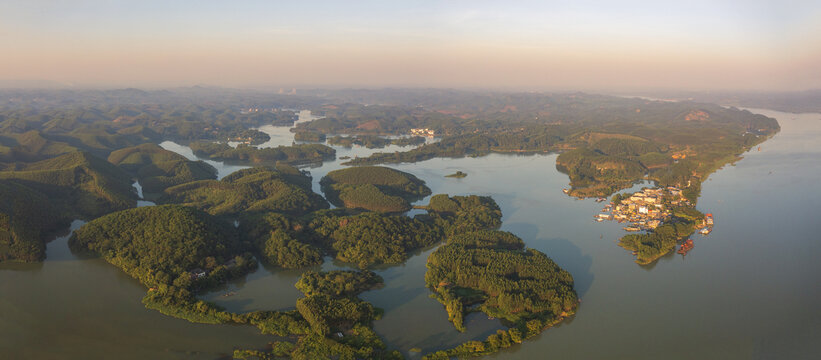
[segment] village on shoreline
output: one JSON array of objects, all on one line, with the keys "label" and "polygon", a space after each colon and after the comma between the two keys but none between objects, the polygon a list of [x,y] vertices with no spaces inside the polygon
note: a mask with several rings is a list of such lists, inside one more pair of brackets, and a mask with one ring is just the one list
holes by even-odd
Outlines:
[{"label": "village on shoreline", "polygon": [[[673,186],[668,187],[646,188],[631,194],[616,194],[609,203],[605,204],[600,213],[594,215],[594,220],[598,222],[609,221],[615,221],[628,224],[622,228],[629,232],[651,232],[660,226],[674,220],[676,211],[684,208],[695,209],[695,205],[684,197],[681,189]],[[713,214],[707,213],[700,219],[696,219],[694,226],[697,232],[705,236],[712,231],[714,223]],[[677,252],[684,255],[694,247],[692,239],[683,239]],[[606,198],[600,197],[595,200],[600,203],[607,202]],[[567,194],[570,190],[562,190]]]}]

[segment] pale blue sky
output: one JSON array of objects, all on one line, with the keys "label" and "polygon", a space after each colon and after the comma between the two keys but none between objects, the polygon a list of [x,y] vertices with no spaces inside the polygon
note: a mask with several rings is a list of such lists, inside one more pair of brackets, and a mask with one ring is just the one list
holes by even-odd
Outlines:
[{"label": "pale blue sky", "polygon": [[0,5],[0,79],[42,79],[87,86],[170,86],[200,84],[231,86],[428,86],[542,89],[684,88],[689,89],[801,89],[821,86],[821,25],[821,1],[498,1],[102,1],[29,1],[4,0]]}]

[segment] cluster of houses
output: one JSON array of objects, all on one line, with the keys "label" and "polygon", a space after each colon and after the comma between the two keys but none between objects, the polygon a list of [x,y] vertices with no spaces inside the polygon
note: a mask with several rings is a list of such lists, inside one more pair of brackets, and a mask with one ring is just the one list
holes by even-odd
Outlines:
[{"label": "cluster of houses", "polygon": [[414,128],[410,130],[411,135],[420,136],[426,136],[431,137],[435,135],[435,131],[431,129],[425,128]]},{"label": "cluster of houses", "polygon": [[238,136],[236,137],[229,137],[228,136],[227,141],[232,142],[236,142],[248,145],[249,145],[255,140],[251,137],[242,137]]},{"label": "cluster of houses", "polygon": [[279,112],[279,108],[267,108],[253,107],[249,107],[248,109],[244,108],[240,109],[240,113],[243,114],[248,114],[264,112],[268,112],[272,113]]},{"label": "cluster of houses", "polygon": [[[679,188],[673,186],[664,188],[648,188],[635,193],[628,198],[622,199],[619,204],[610,203],[606,204],[602,211],[593,218],[597,221],[613,220],[632,223],[622,229],[629,231],[654,230],[672,217],[671,207],[686,206],[693,205],[683,197],[682,192]],[[714,223],[713,215],[708,213],[698,227],[700,227],[699,234],[708,235],[712,230]],[[606,199],[599,198],[598,202],[606,201]]]},{"label": "cluster of houses", "polygon": [[712,228],[714,224],[714,219],[712,213],[707,213],[709,214],[705,214],[705,220],[704,218],[703,228],[698,232],[701,234],[706,236],[707,235],[712,231]]},{"label": "cluster of houses", "polygon": [[644,189],[633,194],[628,198],[622,199],[619,204],[610,203],[605,206],[601,213],[596,215],[596,221],[613,220],[620,222],[629,222],[632,224],[623,228],[628,231],[652,230],[656,228],[669,218],[672,214],[668,206],[689,206],[690,202],[682,197],[682,191],[675,187],[668,187],[666,188],[652,188]]}]

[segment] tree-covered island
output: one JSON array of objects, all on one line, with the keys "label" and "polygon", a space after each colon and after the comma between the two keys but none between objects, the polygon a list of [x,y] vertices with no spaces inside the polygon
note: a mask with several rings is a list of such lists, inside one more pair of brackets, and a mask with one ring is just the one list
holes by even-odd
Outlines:
[{"label": "tree-covered island", "polygon": [[423,181],[410,174],[389,168],[376,166],[363,166],[330,171],[320,182],[329,201],[338,206],[384,212],[402,212],[411,209],[410,202],[420,199],[430,194],[431,190],[427,187]]},{"label": "tree-covered island", "polygon": [[445,176],[445,177],[452,178],[462,178],[467,177],[467,173],[465,173],[461,171],[457,171],[457,172]]},{"label": "tree-covered island", "polygon": [[333,159],[336,153],[334,149],[321,144],[299,144],[291,146],[281,146],[270,148],[259,148],[244,144],[240,144],[236,147],[232,147],[226,143],[203,142],[191,142],[189,146],[196,155],[214,160],[255,164],[273,164],[280,162],[295,164],[320,163],[323,161]]}]

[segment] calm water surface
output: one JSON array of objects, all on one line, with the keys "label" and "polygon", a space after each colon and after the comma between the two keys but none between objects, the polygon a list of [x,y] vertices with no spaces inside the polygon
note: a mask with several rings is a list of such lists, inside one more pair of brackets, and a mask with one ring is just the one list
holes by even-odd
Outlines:
[{"label": "calm water surface", "polygon": [[[818,217],[821,201],[821,114],[791,114],[762,110],[752,110],[779,119],[783,131],[746,155],[744,159],[715,173],[705,182],[698,209],[715,214],[716,226],[708,237],[694,236],[695,248],[685,257],[670,254],[647,268],[635,264],[631,255],[614,243],[624,233],[619,223],[591,221],[602,205],[589,200],[576,200],[561,193],[569,179],[555,169],[555,155],[491,155],[483,158],[443,159],[393,166],[424,179],[434,193],[491,195],[504,210],[503,229],[521,236],[528,246],[544,252],[573,274],[582,303],[577,316],[527,342],[494,356],[502,359],[697,358],[753,359],[788,358],[815,358],[821,351],[821,309],[821,265],[816,258],[821,251]],[[81,259],[69,253],[64,236],[48,244],[48,258],[43,264],[5,264],[0,266],[0,353],[16,358],[190,358],[215,359],[230,353],[234,347],[261,347],[271,339],[258,334],[254,327],[191,324],[145,309],[140,302],[145,288],[99,259]],[[373,325],[388,344],[414,359],[420,356],[408,350],[417,347],[427,352],[483,337],[501,327],[499,322],[474,313],[466,319],[467,333],[458,333],[448,321],[443,306],[431,298],[424,286],[425,262],[433,248],[421,250],[404,264],[375,269],[387,281],[384,288],[364,293],[362,298],[385,310],[385,317]],[[202,296],[233,311],[291,309],[301,294],[292,286],[302,273],[261,267],[256,272]],[[260,127],[273,138],[263,146],[291,145],[293,138],[287,127]],[[338,156],[365,156],[376,151],[407,150],[394,146],[381,150],[336,147]],[[343,167],[338,160],[310,169],[318,193],[318,180],[328,172]],[[208,160],[219,170],[219,178],[245,167]],[[165,141],[161,146],[195,159],[188,147]],[[350,266],[327,259],[320,269],[338,269]],[[443,177],[460,169],[470,175],[460,180]],[[301,113],[301,121],[310,121],[310,114]]]}]

